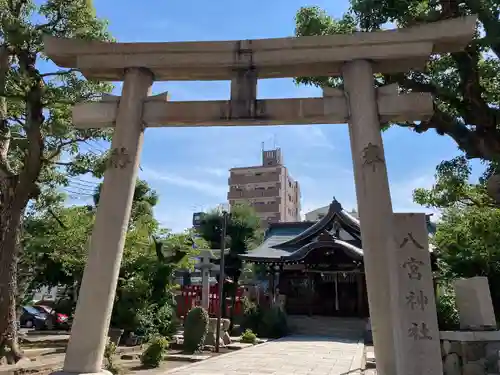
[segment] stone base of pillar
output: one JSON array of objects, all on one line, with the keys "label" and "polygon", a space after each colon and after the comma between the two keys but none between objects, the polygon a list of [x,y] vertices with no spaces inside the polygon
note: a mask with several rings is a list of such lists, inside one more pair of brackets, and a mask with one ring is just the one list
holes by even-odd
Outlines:
[{"label": "stone base of pillar", "polygon": [[109,371],[102,369],[100,370],[102,371],[90,373],[78,372],[68,372],[63,370],[54,372],[53,372],[49,375],[111,375],[113,374]]}]

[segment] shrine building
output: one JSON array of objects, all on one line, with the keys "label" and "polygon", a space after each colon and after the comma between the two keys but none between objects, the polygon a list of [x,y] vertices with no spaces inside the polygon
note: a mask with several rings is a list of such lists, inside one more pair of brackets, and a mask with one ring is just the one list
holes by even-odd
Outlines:
[{"label": "shrine building", "polygon": [[[320,220],[315,222],[307,221],[302,222],[272,223],[267,230],[264,241],[258,248],[241,256],[244,261],[268,266],[270,277],[270,288],[275,294],[284,296],[286,313],[290,315],[311,315],[357,317],[368,317],[367,291],[364,270],[362,245],[359,220],[344,210],[339,202],[334,199],[327,212]],[[431,235],[436,229],[428,219],[428,228]]]}]

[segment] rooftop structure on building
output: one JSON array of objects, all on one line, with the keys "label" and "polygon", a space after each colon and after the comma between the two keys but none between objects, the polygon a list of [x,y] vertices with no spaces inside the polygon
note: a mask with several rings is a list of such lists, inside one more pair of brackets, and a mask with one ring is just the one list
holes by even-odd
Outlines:
[{"label": "rooftop structure on building", "polygon": [[263,224],[282,222],[294,222],[300,220],[300,199],[301,197],[299,183],[292,178],[287,169],[283,164],[282,153],[280,148],[269,150],[262,150],[262,164],[257,166],[244,167],[234,168],[230,169],[228,200],[230,207],[238,204],[245,203],[250,204],[255,210],[257,214],[261,219]]}]

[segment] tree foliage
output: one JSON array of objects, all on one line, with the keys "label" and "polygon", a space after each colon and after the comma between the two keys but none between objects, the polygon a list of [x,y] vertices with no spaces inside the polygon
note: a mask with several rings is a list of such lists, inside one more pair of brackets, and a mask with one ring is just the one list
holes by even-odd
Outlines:
[{"label": "tree foliage", "polygon": [[[153,209],[158,201],[158,196],[145,181],[139,181],[136,185],[132,207],[133,213],[127,233],[111,324],[126,331],[148,336],[158,334],[169,336],[175,333],[176,328],[173,278],[176,270],[180,268],[188,268],[192,265],[190,259],[195,252],[192,241],[197,241],[199,246],[204,246],[202,240],[193,239],[192,233],[173,234],[161,227],[153,215]],[[88,247],[95,216],[95,206],[74,206],[34,212],[25,219],[24,253],[23,261],[31,266],[32,282],[32,290],[40,286],[63,287],[77,293],[82,278],[87,256]],[[76,298],[70,298],[73,303]]]},{"label": "tree foliage", "polygon": [[[226,276],[232,279],[233,283],[232,293],[233,303],[239,280],[243,270],[243,263],[239,255],[243,254],[253,247],[256,241],[262,237],[262,232],[260,226],[260,219],[256,214],[252,207],[248,205],[237,205],[231,208],[231,212],[228,216],[226,231],[227,236],[226,241],[226,248],[229,248],[229,252],[225,257],[225,268],[224,272]],[[198,231],[202,238],[214,249],[221,249],[221,244],[223,215],[220,210],[214,210],[204,215]]]},{"label": "tree foliage", "polygon": [[455,207],[445,209],[437,227],[437,232],[432,240],[435,246],[439,270],[439,275],[441,279],[450,281],[456,278],[480,276],[484,276],[488,278],[493,302],[496,314],[500,314],[500,209],[494,208],[471,206]]},{"label": "tree foliage", "polygon": [[[485,160],[498,162],[500,158],[499,106],[500,102],[499,76],[500,70],[499,60],[500,48],[500,2],[496,0],[406,0],[399,1],[382,0],[350,0],[351,8],[341,19],[334,19],[318,7],[303,7],[296,14],[296,36],[345,34],[360,31],[374,31],[382,29],[388,23],[395,23],[399,28],[473,14],[477,14],[479,18],[479,29],[473,41],[461,52],[437,55],[433,55],[423,72],[413,72],[390,75],[376,75],[375,86],[397,82],[403,91],[424,92],[433,94],[435,98],[435,113],[430,120],[414,123],[397,123],[420,133],[433,129],[439,134],[451,137],[468,158],[479,158]],[[342,79],[325,77],[298,77],[298,83],[338,87],[342,85]]]},{"label": "tree foliage", "polygon": [[[445,285],[456,278],[480,276],[484,276],[488,278],[494,306],[496,313],[500,313],[500,210],[494,200],[488,195],[485,182],[490,171],[486,170],[476,183],[471,181],[472,168],[464,156],[440,163],[436,169],[436,183],[429,189],[416,189],[414,193],[414,201],[425,206],[440,209],[442,214],[437,224],[437,231],[432,239],[438,266],[438,276]],[[443,303],[450,313],[449,303]]]},{"label": "tree foliage", "polygon": [[[17,260],[20,250],[20,233],[23,215],[28,204],[32,200],[51,202],[61,196],[52,194],[58,184],[68,184],[68,175],[63,174],[64,170],[73,175],[91,171],[100,161],[99,155],[83,152],[79,145],[90,139],[108,139],[110,131],[92,130],[77,130],[71,124],[71,106],[78,101],[89,100],[112,89],[109,84],[85,81],[78,72],[71,70],[47,70],[50,65],[43,54],[42,35],[46,34],[62,37],[105,40],[110,39],[105,22],[97,18],[90,0],[49,0],[38,2],[31,0],[0,0],[0,265],[0,356],[7,354],[8,362],[17,362],[22,356],[17,345],[17,319],[16,315],[17,283]],[[4,347],[9,347],[9,351],[3,351]]]},{"label": "tree foliage", "polygon": [[436,168],[435,181],[431,189],[418,188],[413,192],[414,201],[419,204],[426,206],[440,209],[454,207],[498,207],[497,203],[487,192],[487,182],[489,175],[489,170],[485,171],[477,183],[471,183],[471,177],[472,169],[468,160],[462,155],[451,160],[440,163]]},{"label": "tree foliage", "polygon": [[[228,216],[226,231],[227,236],[226,241],[226,248],[229,248],[229,253],[226,257],[226,269],[225,273],[229,277],[238,279],[241,272],[242,262],[238,255],[243,254],[248,251],[249,247],[255,239],[259,237],[260,233],[260,219],[256,214],[252,207],[248,205],[237,205],[232,208],[231,212]],[[221,247],[222,226],[222,212],[219,210],[213,210],[205,215],[198,230],[202,238],[210,244],[211,248],[218,249]]]}]

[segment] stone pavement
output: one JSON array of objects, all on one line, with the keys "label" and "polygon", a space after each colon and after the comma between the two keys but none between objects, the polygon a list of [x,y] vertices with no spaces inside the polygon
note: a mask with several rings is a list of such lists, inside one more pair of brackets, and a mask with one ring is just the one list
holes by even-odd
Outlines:
[{"label": "stone pavement", "polygon": [[167,372],[170,375],[257,375],[261,374],[288,375],[294,374],[299,375],[326,375],[355,374],[360,372],[362,361],[364,345],[362,340],[342,338],[314,336],[304,336],[290,336],[231,353],[223,355],[198,363],[181,367]]}]

